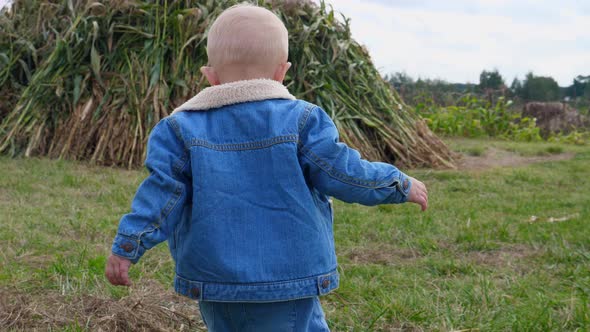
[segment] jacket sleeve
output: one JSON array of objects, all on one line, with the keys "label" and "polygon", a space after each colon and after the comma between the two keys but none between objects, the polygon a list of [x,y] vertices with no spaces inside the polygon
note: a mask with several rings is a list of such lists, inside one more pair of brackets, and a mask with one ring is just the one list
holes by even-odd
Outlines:
[{"label": "jacket sleeve", "polygon": [[392,203],[403,203],[407,201],[411,185],[411,181],[407,176],[392,165],[380,162],[370,162],[361,158],[359,152],[340,142],[337,129],[328,115],[320,107],[315,107],[308,113],[303,126],[300,131],[299,150],[299,157],[305,175],[311,185],[324,194],[349,203],[359,203],[365,205],[374,205]]},{"label": "jacket sleeve", "polygon": [[189,158],[188,153],[181,138],[179,129],[174,119],[166,118],[158,123],[152,131],[148,140],[147,153],[145,164],[149,172],[149,176],[140,185],[131,204],[131,212],[123,216],[120,221],[117,234],[112,245],[112,253],[130,260],[135,264],[145,251],[167,239],[170,232],[181,217],[183,206],[187,201],[191,187]]}]

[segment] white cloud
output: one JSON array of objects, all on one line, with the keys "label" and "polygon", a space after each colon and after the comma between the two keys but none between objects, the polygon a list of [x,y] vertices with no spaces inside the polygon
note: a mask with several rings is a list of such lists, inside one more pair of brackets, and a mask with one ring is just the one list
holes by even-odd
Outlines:
[{"label": "white cloud", "polygon": [[455,82],[477,82],[482,69],[498,68],[509,85],[514,75],[522,78],[530,70],[539,75],[553,76],[562,86],[569,85],[577,74],[588,74],[590,59],[590,37],[587,33],[590,29],[590,16],[583,16],[584,8],[577,8],[566,0],[558,7],[553,2],[492,0],[424,1],[391,1],[331,0],[333,7],[352,19],[351,26],[353,37],[368,48],[375,63],[383,73],[405,71],[413,77],[441,78]]}]

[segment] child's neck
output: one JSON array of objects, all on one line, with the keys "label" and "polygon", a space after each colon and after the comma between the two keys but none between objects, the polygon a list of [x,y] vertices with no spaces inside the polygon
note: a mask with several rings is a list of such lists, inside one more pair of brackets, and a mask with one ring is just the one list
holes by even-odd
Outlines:
[{"label": "child's neck", "polygon": [[241,66],[238,68],[226,68],[223,70],[218,72],[220,84],[229,83],[237,81],[249,80],[258,79],[273,79],[273,75],[259,68],[255,68],[246,66]]}]

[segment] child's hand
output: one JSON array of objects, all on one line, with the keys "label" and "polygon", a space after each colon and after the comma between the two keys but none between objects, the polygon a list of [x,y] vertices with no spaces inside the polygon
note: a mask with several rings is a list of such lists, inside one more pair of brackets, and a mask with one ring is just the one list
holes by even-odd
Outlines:
[{"label": "child's hand", "polygon": [[422,211],[426,210],[428,206],[428,192],[425,185],[420,181],[412,177],[409,177],[411,181],[412,185],[410,191],[408,201],[409,202],[415,203],[421,206]]},{"label": "child's hand", "polygon": [[130,286],[131,284],[128,274],[129,266],[131,265],[131,261],[127,259],[111,254],[108,259],[106,267],[105,275],[109,281],[113,285],[117,285]]}]

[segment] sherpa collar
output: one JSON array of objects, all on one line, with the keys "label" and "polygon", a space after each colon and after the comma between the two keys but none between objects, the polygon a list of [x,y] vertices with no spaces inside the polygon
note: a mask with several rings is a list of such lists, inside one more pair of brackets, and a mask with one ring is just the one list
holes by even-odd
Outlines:
[{"label": "sherpa collar", "polygon": [[201,111],[233,104],[252,101],[257,101],[269,99],[284,99],[295,100],[296,98],[290,94],[286,87],[280,83],[276,81],[268,79],[255,79],[247,80],[237,81],[209,87],[205,89],[179,107],[174,110],[172,114],[183,111]]}]

